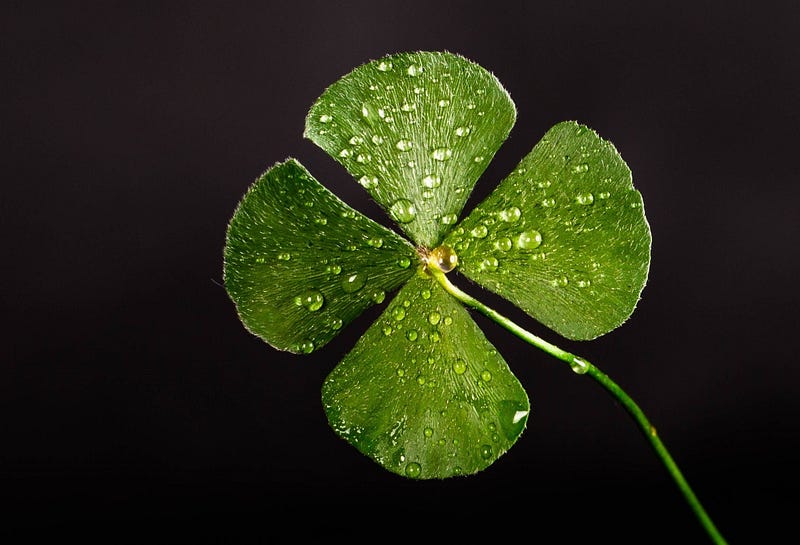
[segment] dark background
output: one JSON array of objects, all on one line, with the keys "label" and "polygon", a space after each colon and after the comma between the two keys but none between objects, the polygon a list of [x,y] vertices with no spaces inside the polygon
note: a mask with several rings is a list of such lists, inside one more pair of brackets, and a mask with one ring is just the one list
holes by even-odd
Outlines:
[{"label": "dark background", "polygon": [[488,193],[555,122],[575,118],[617,145],[642,193],[654,238],[650,280],[632,320],[606,336],[586,344],[566,342],[490,295],[485,300],[538,334],[597,363],[641,405],[709,513],[731,544],[770,542],[792,529],[797,509],[800,369],[797,360],[800,55],[800,4],[793,2],[644,3],[640,2],[406,2],[178,3],[4,2],[0,12],[2,199],[3,287],[0,306],[4,320],[0,373],[0,525],[7,542],[71,536],[113,543],[196,543],[320,536],[375,541],[507,539],[519,530],[527,543],[575,542],[592,536],[621,543],[707,543],[705,534],[655,454],[625,411],[598,385],[477,315],[476,319],[528,390],[534,408],[526,432],[507,454],[478,476],[435,482],[408,481],[382,470],[329,429],[320,401],[321,382],[380,311],[374,308],[319,353],[299,357],[275,351],[243,329],[220,282],[226,223],[249,184],[274,162],[295,156],[321,181],[353,206],[389,226],[384,214],[338,164],[302,136],[305,113],[324,88],[358,65],[388,53],[419,49],[458,52],[494,72],[518,105],[518,122],[476,188],[468,209]]}]

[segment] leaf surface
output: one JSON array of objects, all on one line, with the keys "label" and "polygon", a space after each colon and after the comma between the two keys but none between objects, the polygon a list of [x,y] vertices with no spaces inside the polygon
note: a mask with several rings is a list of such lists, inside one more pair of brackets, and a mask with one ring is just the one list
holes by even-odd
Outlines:
[{"label": "leaf surface", "polygon": [[414,248],[400,236],[359,213],[340,200],[317,181],[294,158],[274,166],[257,179],[240,202],[228,226],[224,256],[224,278],[225,286],[245,327],[274,347],[297,353],[308,353],[326,344],[346,325],[371,305],[378,303],[413,275],[418,257]]},{"label": "leaf surface", "polygon": [[472,474],[489,466],[515,442],[525,427],[530,408],[526,393],[503,359],[485,337],[463,306],[443,290],[436,281],[420,274],[411,279],[345,358],[328,376],[323,386],[322,399],[330,424],[335,431],[359,450],[392,472],[412,478],[430,479]]},{"label": "leaf surface", "polygon": [[651,233],[644,213],[642,197],[632,184],[631,172],[613,145],[586,127],[568,120],[553,127],[515,169],[446,239],[446,244],[455,249],[459,257],[459,271],[484,287],[508,299],[539,321],[567,338],[581,340],[591,339],[615,329],[632,314],[647,279],[650,261]]},{"label": "leaf surface", "polygon": [[489,71],[460,56],[444,52],[414,52],[388,56],[360,66],[330,86],[312,106],[306,120],[305,135],[343,165],[418,245],[434,248],[455,223],[476,181],[509,133],[516,116],[515,107],[507,92]]}]

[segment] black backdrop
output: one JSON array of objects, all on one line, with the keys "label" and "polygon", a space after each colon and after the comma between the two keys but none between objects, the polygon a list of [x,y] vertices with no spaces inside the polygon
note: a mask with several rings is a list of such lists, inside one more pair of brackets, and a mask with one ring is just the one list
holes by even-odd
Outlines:
[{"label": "black backdrop", "polygon": [[706,543],[704,533],[633,421],[597,384],[476,316],[528,391],[534,408],[527,429],[515,447],[481,475],[438,482],[413,482],[388,474],[329,430],[319,399],[323,379],[378,313],[371,311],[318,354],[297,357],[276,351],[244,331],[220,282],[226,223],[247,186],[267,167],[292,155],[347,202],[389,226],[385,216],[343,169],[301,135],[307,109],[324,88],[357,65],[388,53],[420,49],[459,52],[495,73],[518,105],[518,123],[479,182],[467,208],[486,196],[553,123],[570,118],[589,125],[618,147],[643,195],[654,238],[651,277],[632,320],[605,337],[586,343],[565,342],[490,295],[486,301],[539,334],[594,361],[640,403],[710,514],[731,543],[765,542],[789,528],[797,507],[798,387],[797,341],[798,125],[800,118],[800,6],[795,2],[724,3],[558,2],[408,2],[60,3],[4,2],[0,12],[3,195],[0,203],[3,251],[3,347],[0,365],[0,463],[1,529],[10,541],[70,535],[114,543],[221,542],[318,535],[356,540],[505,538],[520,530],[526,542],[572,542],[596,536],[622,543]]}]

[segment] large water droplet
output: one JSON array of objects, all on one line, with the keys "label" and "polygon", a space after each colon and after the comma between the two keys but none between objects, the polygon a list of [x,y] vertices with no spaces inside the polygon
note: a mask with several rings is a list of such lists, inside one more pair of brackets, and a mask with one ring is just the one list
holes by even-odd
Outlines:
[{"label": "large water droplet", "polygon": [[466,371],[467,366],[465,361],[459,358],[454,361],[452,365],[452,368],[455,373],[459,375],[464,374]]},{"label": "large water droplet", "polygon": [[406,338],[410,341],[416,341],[418,337],[418,334],[416,330],[408,330],[406,334]]},{"label": "large water droplet", "polygon": [[442,216],[440,220],[442,224],[447,225],[451,225],[455,224],[458,218],[455,214],[446,214]]},{"label": "large water droplet", "polygon": [[483,259],[481,263],[481,270],[492,272],[496,271],[499,265],[498,259],[492,256],[488,257]]},{"label": "large water droplet", "polygon": [[377,177],[371,177],[364,175],[359,180],[359,184],[366,189],[372,189],[378,186],[379,182]]},{"label": "large water droplet", "polygon": [[441,318],[441,314],[436,311],[432,311],[428,316],[428,320],[430,324],[435,325],[436,325],[440,322]]},{"label": "large water droplet", "polygon": [[482,224],[480,224],[471,230],[470,235],[475,238],[483,238],[487,236],[488,232],[488,228]]},{"label": "large water droplet", "polygon": [[402,257],[397,260],[397,264],[399,268],[405,269],[409,267],[411,262],[411,260],[407,257]]},{"label": "large water droplet", "polygon": [[358,291],[363,288],[366,283],[366,276],[362,273],[354,273],[344,277],[341,283],[342,289],[347,293],[353,293]]},{"label": "large water droplet", "polygon": [[521,250],[531,250],[540,246],[542,242],[542,236],[537,230],[529,230],[520,233],[516,240],[516,246]]},{"label": "large water droplet", "polygon": [[390,215],[399,223],[408,223],[414,220],[416,216],[416,209],[415,204],[406,199],[399,199],[390,206]]},{"label": "large water droplet", "polygon": [[423,431],[423,435],[427,438],[428,438],[432,437],[433,433],[433,429],[430,427],[425,427]]},{"label": "large water droplet", "polygon": [[427,188],[438,188],[441,184],[441,180],[440,176],[436,175],[426,175],[422,180],[422,185]]},{"label": "large water droplet", "polygon": [[416,478],[420,476],[421,472],[421,465],[416,462],[411,462],[406,465],[405,472],[406,476],[410,478]]},{"label": "large water droplet", "polygon": [[503,237],[496,240],[494,244],[495,249],[505,252],[510,250],[512,247],[512,242],[508,237]]},{"label": "large water droplet", "polygon": [[442,245],[430,252],[429,259],[440,270],[446,273],[452,271],[458,264],[458,256],[450,246]]},{"label": "large water droplet", "polygon": [[406,71],[409,76],[416,76],[420,74],[424,71],[423,67],[412,64],[408,67]]},{"label": "large water droplet", "polygon": [[367,240],[367,244],[372,247],[376,248],[380,248],[383,246],[384,242],[383,238],[377,237],[372,237]]},{"label": "large water droplet", "polygon": [[524,428],[526,421],[529,412],[525,405],[517,401],[505,400],[500,402],[498,407],[500,427],[507,439],[513,440],[521,433]]},{"label": "large water droplet", "polygon": [[481,379],[485,382],[488,382],[492,380],[492,374],[488,369],[484,369],[481,373],[480,375]]},{"label": "large water droplet", "polygon": [[517,207],[513,206],[499,212],[499,216],[502,221],[509,222],[514,222],[518,221],[521,215],[521,210]]},{"label": "large water droplet", "polygon": [[392,314],[393,318],[397,321],[401,321],[405,318],[406,314],[404,307],[400,306],[393,308]]},{"label": "large water droplet", "polygon": [[485,444],[481,446],[480,450],[480,454],[483,459],[487,460],[492,458],[493,452],[491,445]]},{"label": "large water droplet", "polygon": [[583,193],[576,196],[576,202],[581,205],[591,205],[594,201],[594,197],[592,193]]},{"label": "large water droplet", "polygon": [[452,150],[448,148],[438,148],[433,151],[431,156],[434,160],[441,161],[445,161],[449,159],[452,155]]},{"label": "large water droplet", "polygon": [[332,121],[332,116],[325,114],[324,114],[319,117],[319,121],[322,123],[328,123]]},{"label": "large water droplet", "polygon": [[371,300],[375,303],[378,304],[382,303],[385,299],[385,292],[382,290],[376,290],[378,291],[373,291],[370,296]]},{"label": "large water droplet", "polygon": [[305,307],[309,311],[318,311],[324,304],[324,296],[318,290],[310,289],[295,297],[294,301],[296,305]]}]

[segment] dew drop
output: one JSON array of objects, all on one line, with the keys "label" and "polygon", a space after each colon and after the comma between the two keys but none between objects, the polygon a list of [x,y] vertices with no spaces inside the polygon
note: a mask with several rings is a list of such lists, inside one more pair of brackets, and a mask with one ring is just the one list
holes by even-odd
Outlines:
[{"label": "dew drop", "polygon": [[406,334],[406,338],[410,341],[414,341],[418,339],[418,334],[416,330],[408,330]]},{"label": "dew drop", "polygon": [[438,106],[443,108],[449,106],[450,102],[450,101],[446,99],[442,99],[437,102]]},{"label": "dew drop", "polygon": [[430,337],[431,341],[435,343],[437,343],[442,339],[438,330],[435,330],[431,332]]},{"label": "dew drop", "polygon": [[554,207],[556,203],[555,199],[551,198],[546,198],[541,201],[541,205],[546,208]]},{"label": "dew drop", "polygon": [[350,138],[349,142],[350,144],[356,146],[363,144],[363,138],[359,136],[356,135]]},{"label": "dew drop", "polygon": [[474,238],[483,238],[487,236],[488,232],[488,228],[483,224],[479,224],[474,228],[470,231],[470,235]]},{"label": "dew drop", "polygon": [[361,273],[355,273],[345,276],[342,280],[341,285],[343,290],[347,293],[353,293],[358,291],[363,288],[366,283],[366,276]]},{"label": "dew drop", "polygon": [[418,75],[422,73],[424,71],[423,67],[412,64],[408,67],[406,71],[408,75],[413,77]]},{"label": "dew drop", "polygon": [[408,223],[414,220],[416,216],[416,208],[413,202],[406,199],[399,199],[392,204],[390,208],[390,213],[395,220],[400,223]]},{"label": "dew drop", "polygon": [[385,336],[390,336],[393,331],[392,327],[388,325],[387,325],[383,327],[383,332]]},{"label": "dew drop", "polygon": [[371,138],[372,142],[377,145],[378,145],[382,144],[384,140],[382,136],[378,135],[373,135]]},{"label": "dew drop", "polygon": [[452,155],[452,150],[448,148],[436,148],[431,155],[434,160],[441,161],[445,161],[450,159]]},{"label": "dew drop", "polygon": [[413,147],[413,143],[410,141],[406,139],[400,139],[396,144],[396,148],[401,151],[405,152],[411,150]]},{"label": "dew drop", "polygon": [[393,65],[391,61],[381,61],[377,66],[378,70],[383,72],[390,71],[393,67]]},{"label": "dew drop", "polygon": [[405,374],[405,370],[402,368],[398,368],[396,371],[397,376],[399,377],[403,377]]},{"label": "dew drop", "polygon": [[328,123],[332,121],[332,116],[325,114],[324,114],[319,117],[319,121],[322,123]]},{"label": "dew drop", "polygon": [[429,256],[429,260],[432,260],[435,266],[440,270],[445,273],[452,271],[458,264],[458,255],[448,246],[442,245],[432,250]]},{"label": "dew drop", "polygon": [[444,319],[444,324],[447,325],[451,325],[453,322],[453,318],[450,316],[446,316]]},{"label": "dew drop", "polygon": [[379,182],[377,177],[371,177],[364,175],[359,180],[359,184],[366,189],[372,189],[378,186]]},{"label": "dew drop", "polygon": [[428,288],[421,290],[420,294],[422,298],[422,299],[426,300],[430,299],[431,295],[431,292]]},{"label": "dew drop", "polygon": [[575,356],[570,364],[571,368],[575,373],[580,374],[585,374],[588,370],[589,366],[588,362]]},{"label": "dew drop", "polygon": [[291,254],[287,252],[285,252],[277,255],[277,259],[281,261],[289,261],[291,258]]},{"label": "dew drop", "polygon": [[457,220],[457,216],[454,214],[446,214],[441,217],[441,223],[445,225],[451,225],[455,224]]},{"label": "dew drop", "polygon": [[312,353],[315,347],[314,343],[310,340],[306,340],[302,342],[301,342],[298,347],[299,348],[299,352],[306,354]]},{"label": "dew drop", "polygon": [[493,452],[491,445],[485,444],[481,446],[480,450],[480,454],[483,459],[487,460],[492,458]]},{"label": "dew drop", "polygon": [[412,103],[403,103],[400,109],[404,112],[411,112],[415,110],[416,110],[416,105]]},{"label": "dew drop", "polygon": [[400,306],[393,308],[392,315],[395,321],[401,321],[405,318],[406,314],[404,307]]},{"label": "dew drop", "polygon": [[324,297],[320,291],[311,289],[304,292],[295,298],[294,301],[296,305],[301,306],[312,312],[320,310],[325,302]]},{"label": "dew drop", "polygon": [[411,262],[411,260],[407,257],[402,257],[397,260],[397,266],[400,268],[405,269],[409,267]]},{"label": "dew drop", "polygon": [[430,427],[425,427],[423,431],[424,436],[427,438],[428,438],[432,437],[433,433],[433,429]]},{"label": "dew drop", "polygon": [[374,237],[367,240],[367,244],[372,247],[376,248],[380,248],[383,246],[384,242],[383,238],[378,237]]},{"label": "dew drop", "polygon": [[589,165],[586,163],[581,163],[572,167],[572,172],[581,174],[587,172],[589,169]]},{"label": "dew drop", "polygon": [[406,465],[405,472],[406,476],[410,478],[416,478],[420,476],[421,472],[421,465],[416,462],[411,462]]},{"label": "dew drop", "polygon": [[452,369],[456,374],[461,375],[465,373],[467,368],[466,364],[464,360],[459,358],[454,361],[452,365]]},{"label": "dew drop", "polygon": [[435,325],[436,325],[440,322],[441,318],[441,314],[436,311],[432,311],[428,316],[428,320],[430,324]]},{"label": "dew drop", "polygon": [[339,330],[343,326],[343,322],[342,319],[336,318],[329,320],[329,327],[333,330]]},{"label": "dew drop", "polygon": [[581,205],[591,205],[594,201],[594,197],[592,193],[583,193],[576,196],[576,202]]},{"label": "dew drop", "polygon": [[430,174],[422,178],[422,185],[425,187],[430,189],[439,187],[441,184],[441,177],[437,175]]},{"label": "dew drop", "polygon": [[342,149],[339,153],[339,157],[344,158],[346,158],[350,156],[351,155],[351,151],[350,150],[345,148],[346,149]]},{"label": "dew drop", "polygon": [[542,235],[536,230],[523,231],[517,236],[516,243],[516,247],[521,250],[531,250],[539,247],[542,242]]},{"label": "dew drop", "polygon": [[502,237],[504,238],[497,239],[494,244],[495,249],[505,252],[510,250],[512,247],[512,241],[506,237]]},{"label": "dew drop", "polygon": [[371,299],[374,303],[378,304],[382,303],[385,299],[385,292],[381,290],[376,291],[372,292],[370,297]]},{"label": "dew drop", "polygon": [[514,222],[518,221],[521,215],[521,210],[517,207],[510,207],[499,212],[499,217],[502,221],[509,222]]},{"label": "dew drop", "polygon": [[481,379],[485,382],[488,382],[492,380],[492,374],[488,369],[484,369],[481,373],[480,375]]},{"label": "dew drop", "polygon": [[562,276],[554,279],[551,281],[551,285],[555,287],[565,287],[569,284],[569,280],[566,276]]},{"label": "dew drop", "polygon": [[604,200],[610,197],[610,193],[608,192],[602,192],[598,194],[598,198]]},{"label": "dew drop", "polygon": [[472,130],[468,127],[466,127],[460,126],[455,129],[455,132],[456,136],[460,137],[464,137],[470,134]]},{"label": "dew drop", "polygon": [[499,265],[497,258],[491,256],[482,260],[481,265],[481,270],[492,272],[496,271]]}]

